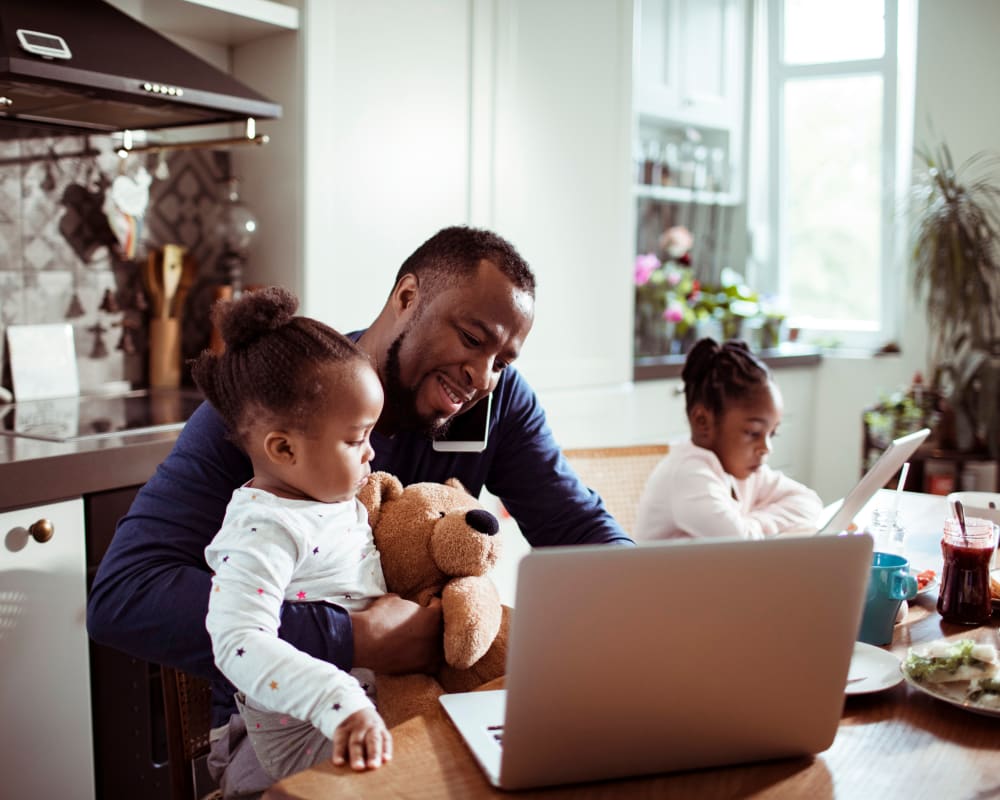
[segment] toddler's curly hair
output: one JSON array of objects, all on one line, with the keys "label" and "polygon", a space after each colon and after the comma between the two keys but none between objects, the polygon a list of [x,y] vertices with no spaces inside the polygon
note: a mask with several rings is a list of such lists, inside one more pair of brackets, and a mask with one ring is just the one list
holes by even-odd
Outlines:
[{"label": "toddler's curly hair", "polygon": [[193,380],[222,417],[234,441],[243,445],[253,423],[261,422],[297,430],[308,430],[310,421],[320,416],[333,401],[329,367],[336,364],[345,365],[357,359],[368,363],[367,356],[353,342],[332,328],[314,319],[295,315],[298,305],[298,298],[286,288],[274,286],[245,292],[237,298],[216,303],[212,310],[212,319],[220,331],[225,347],[221,354],[205,350],[191,364]]}]

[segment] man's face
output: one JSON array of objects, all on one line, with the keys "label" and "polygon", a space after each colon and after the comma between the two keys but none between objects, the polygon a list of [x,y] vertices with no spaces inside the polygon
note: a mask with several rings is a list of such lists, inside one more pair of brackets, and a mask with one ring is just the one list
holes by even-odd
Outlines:
[{"label": "man's face", "polygon": [[493,391],[502,371],[517,358],[533,323],[534,301],[530,294],[518,289],[492,264],[483,262],[474,276],[443,282],[441,290],[418,294],[413,306],[400,321],[402,328],[388,350],[385,368],[386,405],[400,430],[422,430],[432,438],[442,436],[452,418]]}]

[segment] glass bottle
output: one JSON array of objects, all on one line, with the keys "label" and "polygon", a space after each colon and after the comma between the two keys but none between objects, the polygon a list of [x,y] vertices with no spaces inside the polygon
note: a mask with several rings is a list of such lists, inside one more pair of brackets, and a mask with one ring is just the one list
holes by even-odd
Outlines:
[{"label": "glass bottle", "polygon": [[872,518],[868,531],[874,540],[874,551],[892,553],[902,555],[904,547],[906,532],[899,519],[895,510],[890,508],[878,508],[873,511]]},{"label": "glass bottle", "polygon": [[990,586],[990,563],[995,547],[993,525],[989,520],[967,517],[964,533],[956,518],[946,518],[941,546],[944,563],[937,607],[944,621],[961,624],[982,624],[991,617],[992,609]]}]

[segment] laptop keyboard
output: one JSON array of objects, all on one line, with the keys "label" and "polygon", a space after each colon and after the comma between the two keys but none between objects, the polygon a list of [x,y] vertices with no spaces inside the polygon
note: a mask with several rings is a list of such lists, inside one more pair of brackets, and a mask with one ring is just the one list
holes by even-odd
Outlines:
[{"label": "laptop keyboard", "polygon": [[488,725],[487,729],[497,744],[497,746],[502,748],[502,740],[504,728],[504,724],[496,724],[494,725]]}]

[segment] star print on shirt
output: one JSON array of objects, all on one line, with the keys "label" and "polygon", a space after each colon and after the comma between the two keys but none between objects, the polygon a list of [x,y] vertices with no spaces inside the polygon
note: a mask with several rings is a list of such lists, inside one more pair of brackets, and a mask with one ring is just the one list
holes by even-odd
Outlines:
[{"label": "star print on shirt", "polygon": [[263,588],[258,588],[257,590],[257,594],[261,596],[264,592]]},{"label": "star print on shirt", "polygon": [[332,707],[333,710],[338,711],[342,708],[340,703],[334,703]]},{"label": "star print on shirt", "polygon": [[241,647],[236,650],[236,652],[237,656],[242,657],[245,653],[245,648]]},{"label": "star print on shirt", "polygon": [[223,563],[227,563],[230,557],[229,555],[225,555],[223,559]]},{"label": "star print on shirt", "polygon": [[306,597],[306,592],[304,591],[299,591],[296,596],[298,600],[304,600]]},{"label": "star print on shirt", "polygon": [[273,690],[277,690],[278,688],[278,682],[273,680],[269,683],[269,687]]},{"label": "star print on shirt", "polygon": [[318,545],[316,548],[315,546],[312,552],[315,555],[317,555],[319,551]]}]

